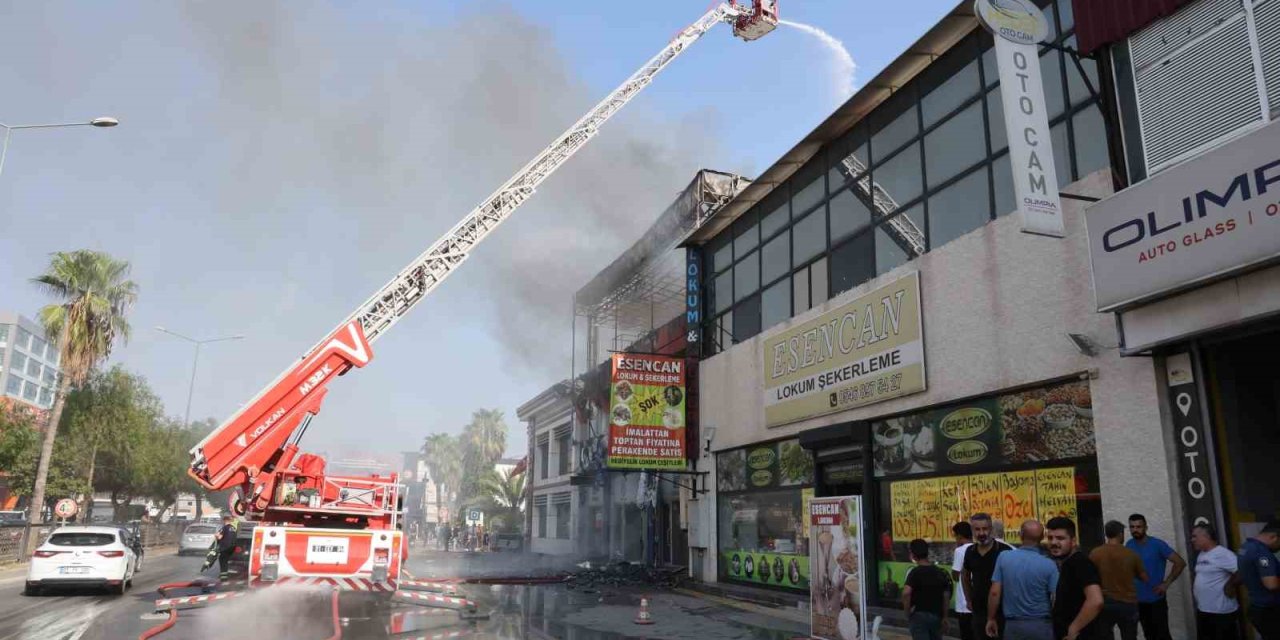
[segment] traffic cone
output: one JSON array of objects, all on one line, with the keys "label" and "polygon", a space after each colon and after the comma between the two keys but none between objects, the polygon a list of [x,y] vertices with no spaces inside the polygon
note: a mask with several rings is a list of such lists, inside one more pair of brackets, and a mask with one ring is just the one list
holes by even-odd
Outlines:
[{"label": "traffic cone", "polygon": [[651,625],[655,623],[651,616],[649,610],[649,605],[647,597],[641,597],[640,608],[637,616],[633,622],[638,625]]}]

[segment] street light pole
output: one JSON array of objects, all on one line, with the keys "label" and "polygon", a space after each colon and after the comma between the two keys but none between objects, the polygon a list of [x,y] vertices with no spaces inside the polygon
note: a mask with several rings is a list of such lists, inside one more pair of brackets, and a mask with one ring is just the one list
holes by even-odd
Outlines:
[{"label": "street light pole", "polygon": [[156,330],[169,335],[182,339],[195,345],[195,351],[187,401],[184,417],[184,426],[190,426],[190,413],[200,352],[202,345],[215,342],[244,339],[244,335],[236,335],[226,336],[202,340],[198,340],[176,332],[172,331],[157,325]]},{"label": "street light pole", "polygon": [[40,129],[85,126],[91,126],[101,128],[108,128],[117,126],[119,122],[115,117],[99,117],[86,122],[57,123],[45,124],[11,125],[0,123],[0,128],[5,129],[3,147],[0,151],[0,174],[2,174],[12,132],[21,129]]}]

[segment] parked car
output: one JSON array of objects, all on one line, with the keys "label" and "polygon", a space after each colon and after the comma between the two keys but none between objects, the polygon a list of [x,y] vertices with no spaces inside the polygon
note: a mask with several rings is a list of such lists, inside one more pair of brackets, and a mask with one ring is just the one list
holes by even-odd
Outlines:
[{"label": "parked car", "polygon": [[131,585],[133,576],[137,569],[138,556],[125,538],[127,532],[116,526],[64,526],[52,533],[47,541],[38,547],[30,562],[24,590],[25,595],[36,595],[46,588],[59,587],[90,587],[105,588],[116,595],[123,595]]},{"label": "parked car", "polygon": [[6,510],[0,512],[0,542],[7,542],[11,544],[19,544],[22,538],[25,527],[27,523],[25,512],[19,511]]},{"label": "parked car", "polygon": [[205,555],[214,542],[216,533],[219,527],[215,524],[197,523],[186,526],[179,541],[178,555],[195,554],[193,555]]}]

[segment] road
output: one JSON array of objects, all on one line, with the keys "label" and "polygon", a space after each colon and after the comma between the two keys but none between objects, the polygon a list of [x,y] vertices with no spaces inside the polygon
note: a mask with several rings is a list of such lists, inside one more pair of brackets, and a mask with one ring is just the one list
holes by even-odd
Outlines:
[{"label": "road", "polygon": [[[477,621],[461,620],[455,612],[402,606],[392,609],[384,602],[363,601],[351,594],[343,594],[343,638],[472,638],[525,639],[568,638],[594,640],[633,637],[703,640],[756,639],[781,640],[799,635],[807,626],[684,595],[665,593],[648,593],[656,626],[638,627],[633,624],[639,597],[637,593],[576,592],[559,587],[532,587],[466,585],[462,590],[490,617]],[[21,596],[23,576],[0,577],[0,640],[131,640],[163,620],[152,616],[157,585],[189,581],[199,576],[200,557],[179,557],[171,550],[150,552],[132,590],[123,597],[90,592],[69,592],[33,597]],[[291,591],[279,587],[246,598],[222,603],[203,609],[181,611],[176,627],[160,635],[158,640],[189,640],[257,638],[315,640],[331,637],[333,627],[326,594]],[[472,562],[447,562],[438,554],[424,554],[408,564],[419,576],[442,575],[446,569],[476,571],[481,568]]]}]

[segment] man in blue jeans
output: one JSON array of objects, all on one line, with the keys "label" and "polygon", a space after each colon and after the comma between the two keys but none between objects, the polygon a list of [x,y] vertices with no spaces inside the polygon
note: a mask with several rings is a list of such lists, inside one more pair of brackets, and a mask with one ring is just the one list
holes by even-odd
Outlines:
[{"label": "man in blue jeans", "polygon": [[[1013,551],[1001,554],[997,559],[988,601],[988,612],[1003,610],[1005,621],[1004,640],[1055,640],[1051,615],[1053,598],[1058,586],[1059,571],[1057,565],[1042,554],[1039,545],[1044,536],[1044,527],[1037,520],[1027,520],[1021,526],[1021,545]],[[988,636],[994,637],[999,633],[999,627],[995,615],[989,612],[986,631]]]},{"label": "man in blue jeans", "polygon": [[[1139,620],[1146,640],[1171,640],[1168,621],[1168,605],[1165,595],[1168,588],[1180,575],[1186,567],[1186,561],[1162,539],[1147,535],[1147,520],[1141,513],[1129,516],[1130,540],[1124,545],[1137,553],[1142,560],[1148,578],[1147,582],[1137,581],[1138,606]],[[1166,575],[1169,562],[1174,566]]]}]

